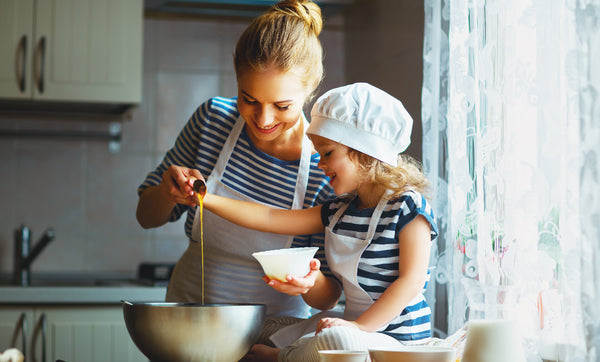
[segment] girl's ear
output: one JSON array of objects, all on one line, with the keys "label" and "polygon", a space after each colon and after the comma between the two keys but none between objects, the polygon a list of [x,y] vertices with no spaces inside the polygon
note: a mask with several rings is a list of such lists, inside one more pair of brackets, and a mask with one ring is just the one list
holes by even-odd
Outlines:
[{"label": "girl's ear", "polygon": [[361,156],[360,158],[361,153],[352,148],[345,146],[344,146],[346,149],[347,155],[356,165],[360,166],[360,162]]}]

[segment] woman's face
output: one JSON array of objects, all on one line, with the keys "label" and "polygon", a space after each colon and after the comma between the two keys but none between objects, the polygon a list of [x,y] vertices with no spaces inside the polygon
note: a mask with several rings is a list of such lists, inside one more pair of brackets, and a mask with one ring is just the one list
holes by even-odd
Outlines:
[{"label": "woman's face", "polygon": [[253,141],[264,142],[274,141],[298,124],[303,106],[309,92],[302,83],[299,77],[293,72],[283,72],[272,67],[261,71],[245,69],[238,78],[238,109],[246,123],[248,132]]},{"label": "woman's face", "polygon": [[310,135],[313,144],[320,156],[320,160],[318,166],[330,179],[330,184],[334,189],[335,194],[339,195],[353,191],[357,189],[359,185],[358,168],[357,162],[352,159],[349,155],[349,148],[339,143],[317,135]]}]

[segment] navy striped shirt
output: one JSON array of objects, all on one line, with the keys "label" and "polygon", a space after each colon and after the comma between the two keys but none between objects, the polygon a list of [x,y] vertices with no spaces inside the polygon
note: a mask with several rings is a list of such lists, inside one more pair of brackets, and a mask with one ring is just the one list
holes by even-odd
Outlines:
[{"label": "navy striped shirt", "polygon": [[[419,215],[425,216],[431,226],[431,238],[432,242],[436,240],[438,234],[432,209],[425,199],[420,193],[413,191],[407,191],[397,198],[390,199],[385,206],[372,239],[360,258],[357,273],[358,283],[370,296],[375,302],[398,277],[399,273],[399,254],[398,235],[402,229]],[[413,343],[431,337],[431,311],[424,297],[423,293],[428,285],[426,281],[421,293],[411,300],[403,311],[381,332],[389,335],[405,343]],[[358,199],[354,198],[333,229],[336,234],[363,239],[367,237],[370,220],[375,208],[358,209],[357,205]],[[331,219],[340,207],[348,203],[351,196],[345,195],[325,202],[322,209],[322,220],[324,225],[328,226]]]},{"label": "navy striped shirt", "polygon": [[[198,108],[184,127],[177,138],[174,147],[167,152],[162,161],[154,171],[150,172],[138,189],[138,194],[148,187],[160,184],[163,174],[170,165],[175,165],[197,169],[206,177],[211,173],[227,138],[239,116],[236,98],[215,97],[210,99]],[[291,208],[295,190],[299,165],[299,160],[285,161],[273,157],[259,150],[253,145],[244,128],[241,133],[223,175],[223,183],[242,194],[250,197],[256,201],[281,208]],[[327,198],[335,196],[326,176],[318,167],[319,155],[316,153],[311,156],[309,178],[303,206],[307,208],[323,203]],[[311,246],[321,247],[316,256],[324,265],[323,271],[328,271],[323,248],[324,233],[312,235],[295,236],[292,247]],[[185,233],[190,239],[196,207],[177,204],[171,216],[171,221],[177,221],[186,211]]]}]

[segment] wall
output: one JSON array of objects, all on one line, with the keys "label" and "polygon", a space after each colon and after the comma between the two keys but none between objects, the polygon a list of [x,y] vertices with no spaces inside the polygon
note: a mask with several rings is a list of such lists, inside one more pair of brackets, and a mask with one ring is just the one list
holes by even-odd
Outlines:
[{"label": "wall", "polygon": [[[124,122],[121,149],[118,153],[110,153],[106,142],[96,141],[0,138],[0,226],[0,273],[11,273],[13,257],[13,232],[21,223],[31,228],[35,242],[47,227],[55,228],[56,238],[42,253],[33,265],[33,272],[119,272],[132,275],[141,261],[175,262],[187,245],[181,221],[157,229],[143,230],[136,221],[137,188],[147,173],[159,163],[165,151],[170,148],[181,128],[198,105],[212,95],[233,96],[237,93],[231,58],[236,40],[247,24],[247,20],[225,20],[181,18],[146,18],[144,22],[144,71],[142,104],[132,112],[132,118]],[[97,117],[70,117],[51,115],[19,115],[1,114],[0,125],[3,129],[107,130],[107,121]],[[340,17],[328,21],[321,37],[326,53],[325,68],[327,76],[322,89],[327,89],[344,84],[343,32]]]},{"label": "wall", "polygon": [[349,83],[361,81],[367,82],[384,90],[402,101],[405,107],[414,120],[411,144],[405,152],[421,161],[422,150],[421,103],[424,6],[422,1],[406,0],[355,0],[354,4],[345,10],[345,48],[347,60],[346,73],[346,81]]}]

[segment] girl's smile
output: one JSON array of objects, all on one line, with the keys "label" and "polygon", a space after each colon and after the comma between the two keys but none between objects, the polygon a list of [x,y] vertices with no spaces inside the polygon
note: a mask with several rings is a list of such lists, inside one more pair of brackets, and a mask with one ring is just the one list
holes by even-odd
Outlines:
[{"label": "girl's smile", "polygon": [[317,135],[309,135],[317,151],[320,155],[320,161],[318,165],[330,179],[330,184],[334,189],[335,193],[339,195],[356,190],[358,186],[357,165],[355,161],[350,158],[348,152],[349,148],[341,144]]}]

